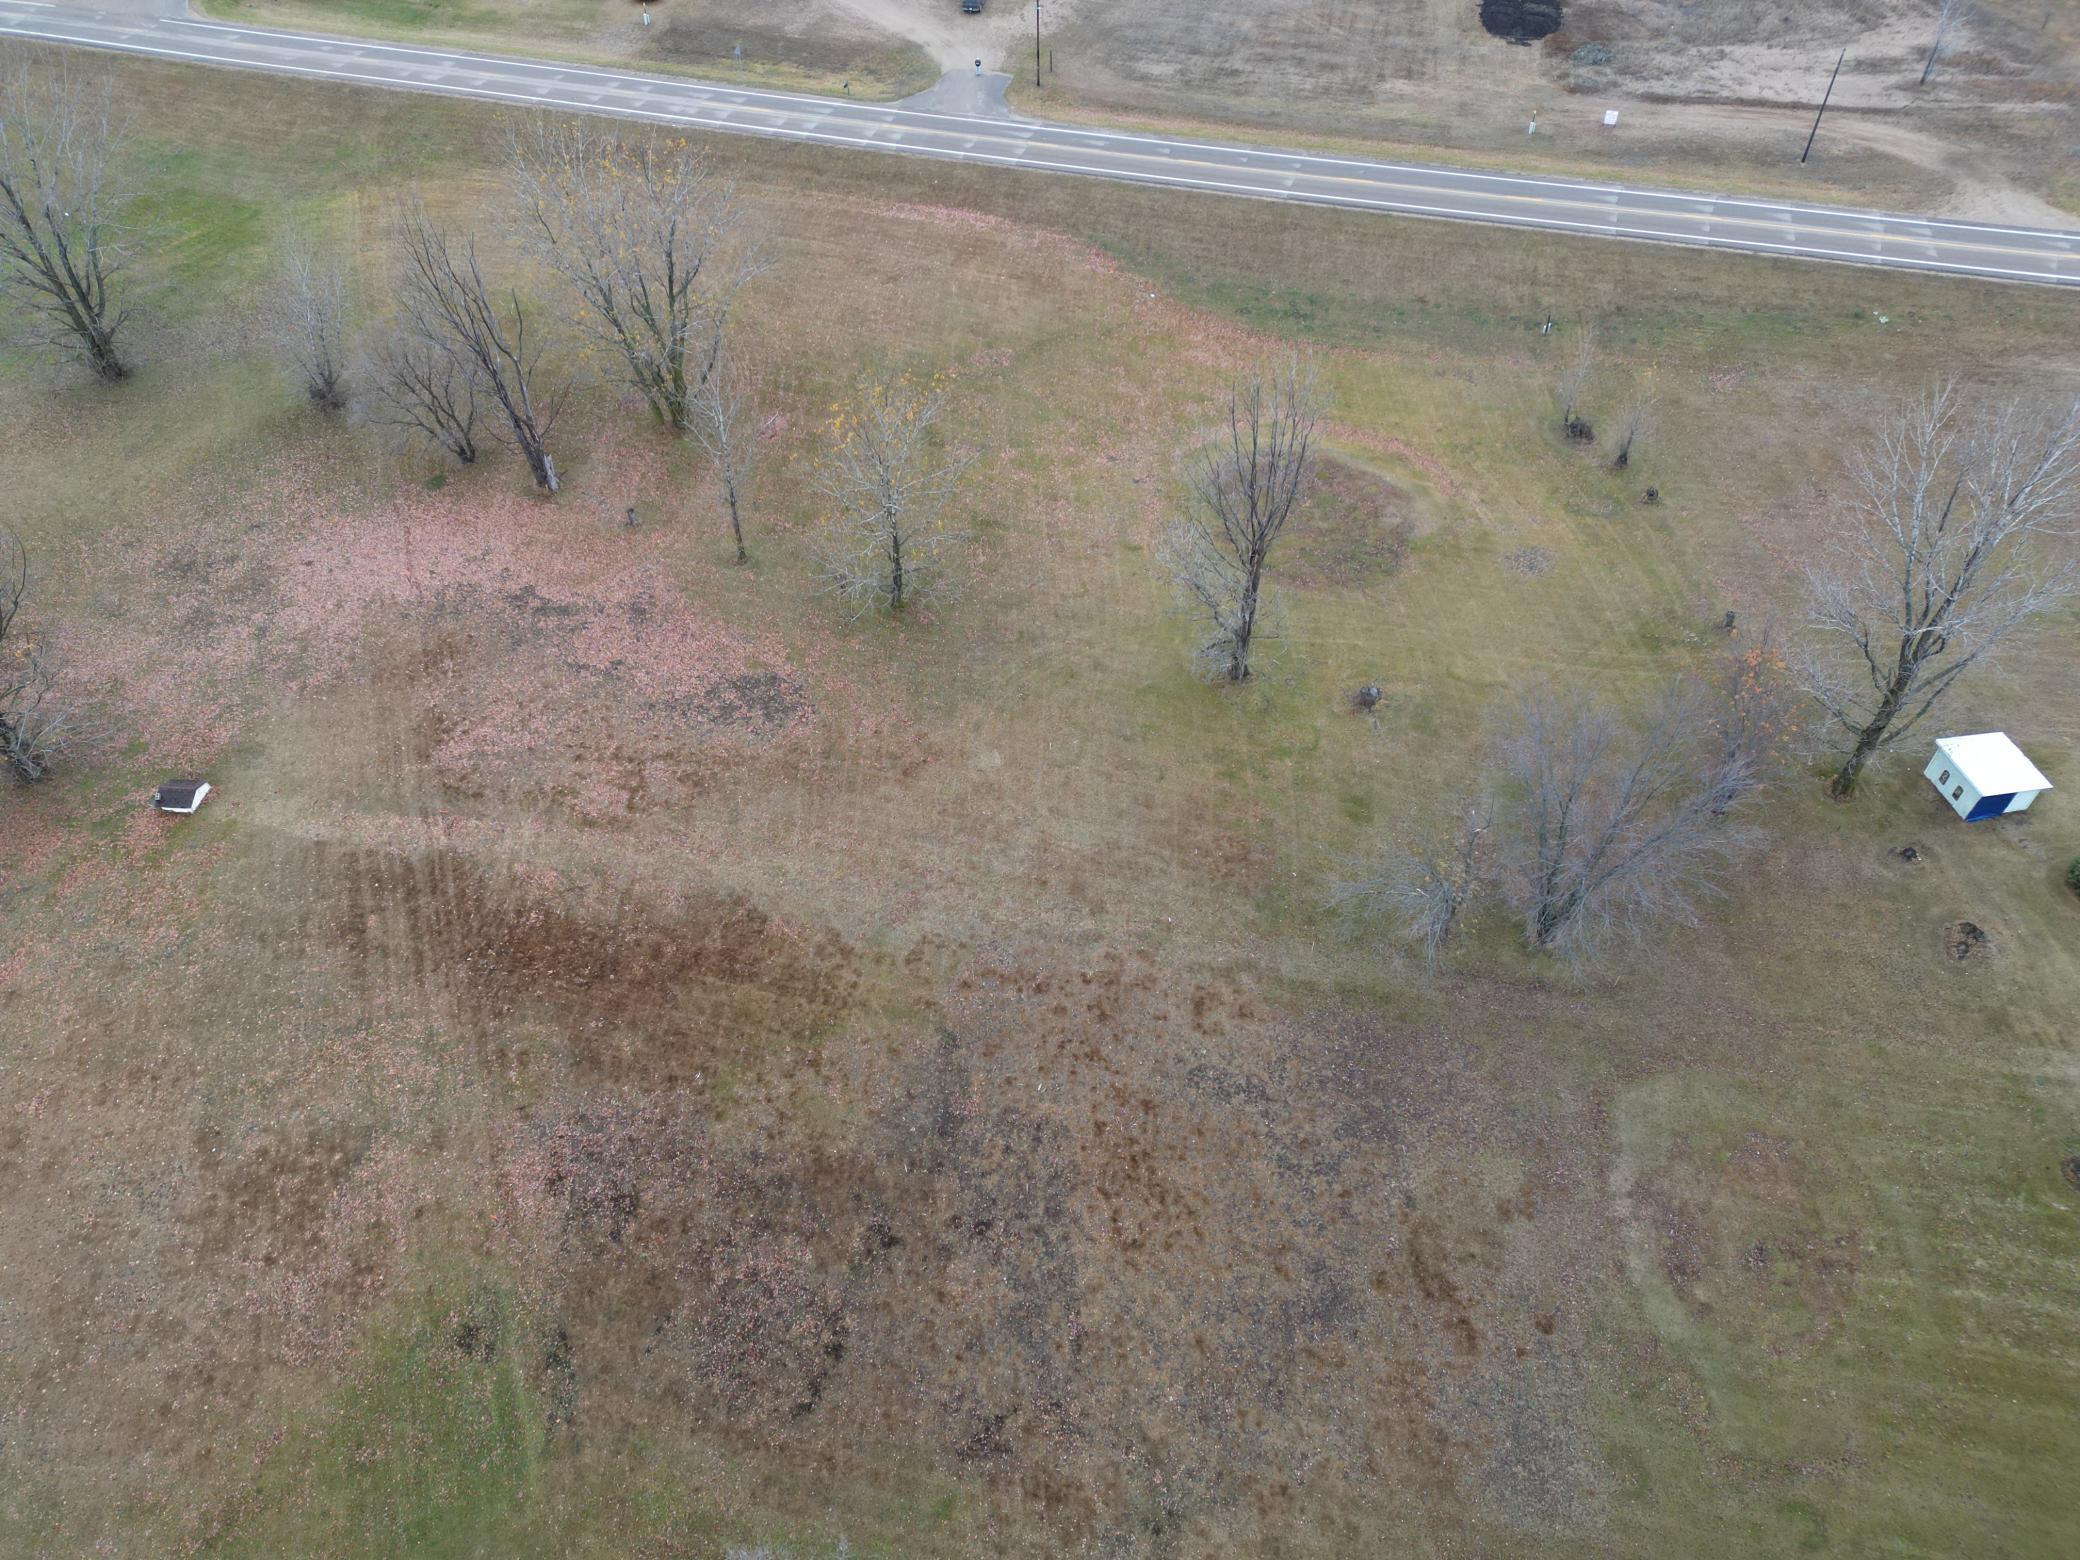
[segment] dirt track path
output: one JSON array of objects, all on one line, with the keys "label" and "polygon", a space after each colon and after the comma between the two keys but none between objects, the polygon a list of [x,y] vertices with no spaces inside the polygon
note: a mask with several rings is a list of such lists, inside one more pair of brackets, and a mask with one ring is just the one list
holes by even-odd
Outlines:
[{"label": "dirt track path", "polygon": [[[1033,15],[1030,0],[985,0],[986,10],[978,16],[961,13],[958,0],[836,0],[837,4],[881,28],[922,46],[945,71],[970,70],[978,57],[992,71],[1015,41],[1032,33]],[[1043,24],[1067,20],[1071,7],[1065,0],[1044,3]]]}]

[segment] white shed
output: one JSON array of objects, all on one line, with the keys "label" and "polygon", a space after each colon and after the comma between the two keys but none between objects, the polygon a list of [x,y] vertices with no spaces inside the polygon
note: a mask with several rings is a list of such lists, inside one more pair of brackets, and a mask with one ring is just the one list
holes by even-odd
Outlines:
[{"label": "white shed", "polygon": [[167,780],[156,789],[151,804],[162,812],[187,815],[195,813],[213,789],[207,780]]},{"label": "white shed", "polygon": [[2051,783],[2004,733],[1982,734],[1940,738],[1924,773],[1958,815],[1970,822],[2027,810],[2041,792],[2052,788]]}]

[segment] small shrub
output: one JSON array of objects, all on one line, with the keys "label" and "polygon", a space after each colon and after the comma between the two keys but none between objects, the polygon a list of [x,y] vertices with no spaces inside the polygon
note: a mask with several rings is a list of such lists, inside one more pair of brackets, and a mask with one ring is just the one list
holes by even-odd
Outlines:
[{"label": "small shrub", "polygon": [[1606,44],[1598,42],[1588,42],[1574,49],[1571,55],[1572,62],[1577,66],[1584,67],[1608,66],[1614,63],[1616,58],[1615,50]]},{"label": "small shrub", "polygon": [[2065,880],[2067,886],[2075,895],[2080,895],[2080,856],[2076,856],[2066,869]]}]

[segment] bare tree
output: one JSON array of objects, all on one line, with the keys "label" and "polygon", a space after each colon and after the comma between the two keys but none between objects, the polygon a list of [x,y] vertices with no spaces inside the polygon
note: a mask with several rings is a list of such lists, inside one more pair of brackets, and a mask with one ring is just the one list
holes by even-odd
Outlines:
[{"label": "bare tree", "polygon": [[1264,609],[1266,565],[1312,475],[1314,437],[1321,401],[1313,366],[1296,358],[1274,373],[1249,375],[1230,390],[1227,439],[1201,456],[1190,474],[1192,510],[1165,531],[1159,556],[1185,597],[1210,620],[1211,632],[1194,659],[1211,678],[1241,683],[1251,676],[1251,655]]},{"label": "bare tree", "polygon": [[55,695],[55,666],[49,655],[34,643],[24,643],[14,629],[30,590],[31,576],[26,546],[11,528],[0,527],[0,765],[19,782],[32,783],[45,777],[51,764],[61,755],[80,723],[78,706]]},{"label": "bare tree", "polygon": [[529,336],[526,311],[516,290],[508,289],[504,306],[496,302],[482,274],[473,239],[464,239],[459,246],[415,204],[400,212],[397,243],[401,264],[400,301],[409,326],[423,342],[445,351],[470,376],[474,389],[499,407],[509,443],[525,460],[539,490],[556,493],[559,483],[545,442],[563,398],[560,390],[541,396],[535,388],[541,349]]},{"label": "bare tree", "polygon": [[1856,497],[1833,548],[1808,574],[1814,644],[1800,665],[1801,677],[1833,722],[1846,751],[1829,789],[1846,798],[1873,753],[1910,735],[1963,673],[1990,657],[2018,627],[2072,596],[2080,577],[2072,562],[2043,557],[2042,540],[2072,534],[2080,508],[2080,397],[2060,411],[2019,401],[1974,407],[1949,383],[1884,418],[1849,466]]},{"label": "bare tree", "polygon": [[34,69],[25,57],[0,60],[0,291],[31,324],[33,336],[44,346],[85,362],[104,383],[120,380],[129,370],[115,342],[128,313],[114,300],[113,285],[124,267],[125,254],[116,234],[128,197],[113,181],[110,166],[118,149],[112,90],[105,80],[90,87],[62,65]]},{"label": "bare tree", "polygon": [[947,523],[943,511],[970,461],[943,453],[938,427],[947,401],[943,385],[921,386],[900,375],[868,377],[832,425],[833,441],[819,466],[817,488],[834,507],[825,545],[823,575],[830,589],[859,613],[878,608],[899,613],[911,602],[945,590],[948,564],[966,537]]},{"label": "bare tree", "polygon": [[442,343],[425,341],[410,324],[405,324],[376,353],[367,378],[370,387],[369,420],[426,440],[466,465],[475,463],[478,453],[475,437],[477,415],[476,380],[469,366]]},{"label": "bare tree", "polygon": [[80,723],[79,706],[57,695],[56,667],[49,655],[31,647],[0,663],[0,762],[16,780],[31,784],[46,777],[50,768],[67,750]]},{"label": "bare tree", "polygon": [[1587,425],[1577,419],[1577,407],[1596,366],[1596,333],[1593,325],[1585,324],[1574,334],[1572,352],[1566,358],[1555,385],[1560,414],[1560,424],[1563,434],[1572,439],[1581,440],[1587,435]]},{"label": "bare tree", "polygon": [[1331,904],[1357,916],[1385,916],[1393,922],[1396,932],[1421,950],[1428,965],[1440,960],[1457,928],[1463,911],[1482,893],[1489,863],[1488,833],[1493,821],[1492,803],[1483,801],[1466,808],[1442,847],[1419,852],[1396,847],[1359,877],[1333,886]]},{"label": "bare tree", "polygon": [[692,436],[710,460],[721,484],[739,565],[748,561],[742,524],[760,451],[760,419],[758,414],[756,378],[737,354],[731,354],[716,363],[694,395]]},{"label": "bare tree", "polygon": [[0,523],[0,653],[4,653],[16,619],[29,593],[30,575],[27,549],[16,532],[10,527]]},{"label": "bare tree", "polygon": [[1656,400],[1650,385],[1642,382],[1627,399],[1618,416],[1616,431],[1616,443],[1611,463],[1613,470],[1627,469],[1636,442],[1652,430]]},{"label": "bare tree", "polygon": [[1503,898],[1522,916],[1527,944],[1580,962],[1661,922],[1693,923],[1695,898],[1715,892],[1714,871],[1753,838],[1725,817],[1750,788],[1747,757],[1726,751],[1700,689],[1677,682],[1636,729],[1623,723],[1598,701],[1537,691],[1523,698],[1506,721],[1496,748],[1504,786],[1497,826]]},{"label": "bare tree", "polygon": [[1787,764],[1800,729],[1801,695],[1773,625],[1767,622],[1752,642],[1725,654],[1720,664],[1712,716],[1720,762],[1735,782],[1725,800],[1727,807],[1772,779]]},{"label": "bare tree", "polygon": [[347,297],[345,269],[336,253],[322,250],[312,235],[298,234],[284,247],[283,273],[271,312],[273,332],[280,348],[292,364],[310,402],[322,411],[337,412],[346,408],[346,343]]},{"label": "bare tree", "polygon": [[1929,78],[1952,28],[1968,20],[1976,8],[1977,0],[1937,0],[1935,37],[1917,85],[1925,85]]},{"label": "bare tree", "polygon": [[761,264],[742,238],[743,215],[732,183],[711,173],[703,154],[683,138],[655,132],[633,141],[592,121],[542,117],[514,129],[507,164],[533,249],[577,291],[594,334],[621,362],[624,377],[645,399],[655,415],[682,433],[694,426],[694,399],[720,361],[734,304]]}]

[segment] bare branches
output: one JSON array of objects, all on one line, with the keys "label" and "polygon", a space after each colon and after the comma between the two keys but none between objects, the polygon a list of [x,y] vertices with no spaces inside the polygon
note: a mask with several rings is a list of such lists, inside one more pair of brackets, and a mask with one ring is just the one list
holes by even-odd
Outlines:
[{"label": "bare branches", "polygon": [[1330,896],[1334,906],[1359,916],[1386,916],[1399,936],[1422,950],[1426,964],[1434,965],[1442,956],[1459,925],[1462,913],[1482,893],[1489,862],[1488,834],[1493,822],[1492,803],[1483,801],[1466,809],[1443,847],[1420,853],[1396,847],[1360,878],[1335,885]]},{"label": "bare branches", "polygon": [[1767,623],[1753,642],[1727,654],[1720,666],[1712,718],[1714,734],[1721,750],[1721,761],[1741,782],[1728,803],[1768,782],[1787,762],[1800,729],[1801,696],[1773,626]]},{"label": "bare branches", "polygon": [[339,412],[346,406],[346,339],[347,302],[345,269],[336,253],[321,250],[317,240],[307,233],[292,237],[283,253],[283,273],[271,312],[273,332],[281,352],[288,358],[311,404],[324,412]]},{"label": "bare branches", "polygon": [[15,634],[16,621],[29,593],[31,579],[27,550],[17,533],[0,526],[0,765],[16,780],[27,784],[43,779],[77,734],[82,723],[78,706],[57,694],[56,664],[46,651]]},{"label": "bare branches", "polygon": [[2046,560],[2034,544],[2046,536],[2069,534],[2080,515],[2080,397],[2060,411],[2020,402],[1969,408],[1955,386],[1946,384],[1884,418],[1849,467],[1856,495],[1833,548],[1807,573],[1814,643],[1800,665],[1801,679],[1832,720],[1846,752],[1830,787],[1836,796],[1848,796],[1871,755],[1911,734],[1963,673],[1991,656],[2018,627],[2071,596],[2080,580],[2072,564]]},{"label": "bare branches", "polygon": [[1754,841],[1755,832],[1727,818],[1759,785],[1776,730],[1758,678],[1730,674],[1730,687],[1717,692],[1693,682],[1673,682],[1641,723],[1627,723],[1594,698],[1535,689],[1511,706],[1496,728],[1494,792],[1464,810],[1448,839],[1426,850],[1393,849],[1367,874],[1332,889],[1331,903],[1360,914],[1379,915],[1434,963],[1472,907],[1492,891],[1521,917],[1526,946],[1580,966],[1664,923],[1693,924],[1697,899],[1716,893],[1717,871]]},{"label": "bare branches", "polygon": [[57,694],[57,666],[46,653],[30,648],[0,665],[0,763],[18,782],[33,783],[42,780],[71,745],[81,721],[79,707]]},{"label": "bare branches", "polygon": [[462,465],[474,464],[478,454],[475,436],[478,411],[474,376],[465,362],[439,344],[424,340],[407,324],[376,352],[368,378],[371,389],[368,419],[423,439],[453,456]]},{"label": "bare branches", "polygon": [[1954,27],[1969,20],[1976,8],[1977,0],[1937,0],[1936,32],[1917,85],[1926,85],[1944,47],[1949,34]]},{"label": "bare branches", "polygon": [[111,287],[125,264],[116,230],[128,196],[111,184],[110,167],[116,142],[112,89],[106,81],[89,87],[63,65],[37,69],[20,57],[0,62],[0,292],[30,324],[33,336],[47,348],[85,362],[104,383],[119,380],[129,371],[115,344],[127,314],[115,301]]},{"label": "bare branches", "polygon": [[18,614],[29,593],[30,575],[27,549],[16,532],[10,527],[0,524],[0,654],[4,652]]},{"label": "bare branches", "polygon": [[710,460],[721,485],[739,565],[748,561],[742,525],[760,452],[760,419],[758,414],[756,377],[739,356],[731,353],[717,362],[693,396],[692,438]]},{"label": "bare branches", "polygon": [[655,132],[632,142],[592,121],[543,117],[516,128],[509,144],[508,175],[525,213],[526,232],[535,252],[577,291],[595,337],[621,361],[623,378],[643,395],[655,415],[678,431],[689,431],[696,417],[694,398],[720,363],[728,321],[741,290],[761,269],[741,239],[742,214],[733,185],[711,174],[702,154],[684,139]]},{"label": "bare branches", "polygon": [[1611,463],[1613,470],[1622,470],[1627,468],[1637,442],[1652,430],[1656,399],[1650,380],[1642,380],[1635,388],[1619,412],[1615,434],[1616,441]]},{"label": "bare branches", "polygon": [[545,441],[561,403],[561,391],[539,396],[535,386],[541,348],[530,339],[526,312],[516,291],[509,290],[503,306],[495,300],[481,272],[473,240],[464,239],[459,247],[418,205],[407,205],[399,214],[397,241],[400,264],[399,297],[409,330],[421,344],[452,358],[456,370],[467,375],[474,390],[489,398],[499,409],[508,442],[522,455],[539,490],[554,494],[559,484]]},{"label": "bare branches", "polygon": [[1584,440],[1588,425],[1579,421],[1576,414],[1580,399],[1596,367],[1596,333],[1593,324],[1583,324],[1574,335],[1573,344],[1555,383],[1562,432],[1571,439]]},{"label": "bare branches", "polygon": [[1183,595],[1209,620],[1211,631],[1194,660],[1209,678],[1241,683],[1251,675],[1251,653],[1263,615],[1265,566],[1312,474],[1314,433],[1321,406],[1313,365],[1294,360],[1272,375],[1253,374],[1230,391],[1227,440],[1201,457],[1190,475],[1193,509],[1165,532],[1158,555]]},{"label": "bare branches", "polygon": [[835,510],[828,523],[823,572],[828,587],[859,614],[878,608],[900,613],[910,602],[946,592],[948,567],[966,536],[947,525],[943,512],[970,460],[943,454],[938,428],[948,394],[942,385],[919,386],[906,377],[870,377],[832,423],[833,442],[820,465],[816,485]]},{"label": "bare branches", "polygon": [[1526,943],[1578,962],[1664,922],[1693,923],[1695,898],[1714,892],[1713,870],[1748,843],[1748,833],[1725,822],[1725,816],[1752,787],[1750,758],[1721,742],[1708,704],[1697,688],[1679,683],[1669,688],[1643,725],[1629,728],[1598,701],[1540,691],[1527,695],[1505,719],[1497,745],[1497,759],[1506,787],[1499,816],[1503,899],[1523,917]]}]

